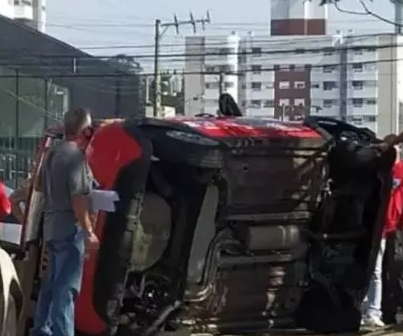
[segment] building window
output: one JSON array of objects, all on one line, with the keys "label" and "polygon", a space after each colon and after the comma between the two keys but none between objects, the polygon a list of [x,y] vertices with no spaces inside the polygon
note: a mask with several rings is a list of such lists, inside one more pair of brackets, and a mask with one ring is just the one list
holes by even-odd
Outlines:
[{"label": "building window", "polygon": [[332,65],[324,65],[323,68],[323,72],[326,73],[332,73],[336,68],[336,66]]},{"label": "building window", "polygon": [[224,64],[226,65],[220,65],[219,68],[221,72],[234,72],[235,68],[234,65],[228,64]]},{"label": "building window", "polygon": [[242,100],[241,106],[244,107],[246,106],[246,101],[244,100]]},{"label": "building window", "polygon": [[289,106],[290,104],[290,100],[288,99],[279,99],[279,105],[282,106]]},{"label": "building window", "polygon": [[215,67],[213,66],[207,66],[205,67],[206,71],[207,72],[215,72]]},{"label": "building window", "polygon": [[251,89],[254,91],[260,91],[262,86],[262,83],[260,82],[252,82],[251,85]]},{"label": "building window", "polygon": [[333,81],[326,81],[324,82],[323,83],[323,90],[325,91],[329,91],[334,89],[337,88],[337,83]]},{"label": "building window", "polygon": [[297,72],[304,72],[305,70],[305,65],[295,65],[294,67],[294,71]]},{"label": "building window", "polygon": [[372,115],[364,115],[363,118],[364,122],[376,122],[376,116]]},{"label": "building window", "polygon": [[260,65],[252,65],[251,68],[253,74],[260,74],[262,69],[262,66]]},{"label": "building window", "polygon": [[362,116],[350,116],[349,115],[348,120],[355,125],[362,125],[363,121],[363,120]]},{"label": "building window", "polygon": [[278,85],[279,89],[289,89],[290,87],[290,83],[287,81],[280,81]]},{"label": "building window", "polygon": [[333,54],[333,49],[331,48],[324,48],[324,56],[332,56]]},{"label": "building window", "polygon": [[329,99],[325,99],[324,101],[323,99],[323,107],[325,108],[329,108],[333,106],[333,100]]},{"label": "building window", "polygon": [[242,89],[246,89],[247,87],[246,83],[242,83]]},{"label": "building window", "polygon": [[361,63],[356,63],[352,64],[353,73],[354,72],[363,72],[363,64]]},{"label": "building window", "polygon": [[251,53],[255,56],[261,56],[262,52],[262,49],[259,47],[255,47],[251,48]]},{"label": "building window", "polygon": [[205,83],[205,88],[208,89],[218,89],[219,87],[219,83],[215,82],[209,82]]},{"label": "building window", "polygon": [[305,99],[303,98],[296,98],[298,99],[294,99],[294,105],[297,106],[305,106]]},{"label": "building window", "polygon": [[297,48],[299,49],[295,49],[295,53],[298,54],[304,54],[305,53],[305,49],[301,48]]},{"label": "building window", "polygon": [[363,99],[361,98],[353,98],[352,100],[352,104],[354,107],[361,108],[363,105]]},{"label": "building window", "polygon": [[353,81],[352,84],[352,88],[355,90],[362,90],[364,85],[364,82],[362,81]]},{"label": "building window", "polygon": [[231,48],[220,48],[218,51],[219,54],[226,55],[230,54],[232,51],[232,53],[236,50],[231,50]]},{"label": "building window", "polygon": [[274,88],[274,83],[272,82],[264,82],[264,86],[266,89],[270,89]]},{"label": "building window", "polygon": [[318,88],[316,89],[320,88],[320,83],[318,82],[311,82],[311,88]]},{"label": "building window", "polygon": [[377,64],[374,62],[369,62],[365,64],[365,67],[366,71],[375,71],[377,68]]},{"label": "building window", "polygon": [[279,70],[283,72],[290,71],[290,66],[288,65],[280,65],[279,68]]},{"label": "building window", "polygon": [[303,81],[295,81],[294,84],[294,88],[297,89],[305,89],[305,82]]},{"label": "building window", "polygon": [[251,108],[261,108],[261,100],[251,100]]},{"label": "building window", "polygon": [[355,49],[354,52],[355,55],[362,55],[363,53],[362,49],[361,48],[359,49]]},{"label": "building window", "polygon": [[233,88],[234,88],[235,85],[234,82],[225,82],[225,87],[226,89]]},{"label": "building window", "polygon": [[271,108],[274,107],[274,100],[264,100],[263,105],[263,107],[267,108]]},{"label": "building window", "polygon": [[377,87],[377,83],[378,84],[376,80],[366,80],[368,81],[364,81],[364,86],[367,87]]},{"label": "building window", "polygon": [[366,99],[365,102],[366,105],[375,105],[377,104],[377,100],[375,99],[369,98],[371,99]]}]

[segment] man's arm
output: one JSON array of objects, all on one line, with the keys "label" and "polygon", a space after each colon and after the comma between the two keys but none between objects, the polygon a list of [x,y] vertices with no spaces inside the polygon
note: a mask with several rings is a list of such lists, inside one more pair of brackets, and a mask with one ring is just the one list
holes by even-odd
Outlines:
[{"label": "man's arm", "polygon": [[392,134],[387,136],[384,138],[384,142],[389,146],[387,147],[392,147],[399,144],[403,143],[403,132],[397,135]]},{"label": "man's arm", "polygon": [[30,177],[22,182],[21,183],[17,189],[11,194],[9,198],[11,203],[11,211],[16,218],[21,224],[23,221],[24,213],[22,209],[21,208],[21,203],[26,203],[28,197],[29,189],[30,185],[32,181]]},{"label": "man's arm", "polygon": [[87,171],[85,159],[83,153],[78,153],[73,156],[70,164],[68,168],[69,180],[69,186],[72,205],[77,221],[87,235],[88,236],[93,235],[93,228],[90,213],[90,182],[87,175]]}]

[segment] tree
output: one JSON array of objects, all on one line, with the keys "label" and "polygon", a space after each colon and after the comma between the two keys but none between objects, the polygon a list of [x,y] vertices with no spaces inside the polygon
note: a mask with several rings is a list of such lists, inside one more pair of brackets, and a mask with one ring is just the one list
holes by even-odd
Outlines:
[{"label": "tree", "polygon": [[118,54],[112,57],[111,57],[107,60],[109,64],[116,68],[118,70],[125,73],[129,73],[138,74],[142,72],[143,70],[139,62],[135,60],[135,57],[126,55],[124,54]]},{"label": "tree", "polygon": [[[169,106],[175,108],[177,114],[184,114],[184,106],[183,77],[182,80],[182,88],[180,92],[176,92],[172,86],[171,88],[173,76],[177,76],[176,71],[172,72],[168,71],[163,71],[165,72],[161,72],[161,82],[160,86],[161,98],[161,102],[163,106]],[[150,93],[149,100],[151,103],[154,99],[154,80],[149,82],[149,91]]]},{"label": "tree", "polygon": [[136,60],[135,57],[124,54],[118,54],[114,56],[107,59],[106,61],[119,72],[125,75],[127,74],[128,76],[118,76],[116,79],[116,86],[118,95],[132,94],[135,89],[137,92],[137,97],[136,101],[133,101],[133,110],[135,114],[140,115],[145,115],[146,99],[146,88],[147,84],[146,79],[141,73],[143,70],[139,61]]}]

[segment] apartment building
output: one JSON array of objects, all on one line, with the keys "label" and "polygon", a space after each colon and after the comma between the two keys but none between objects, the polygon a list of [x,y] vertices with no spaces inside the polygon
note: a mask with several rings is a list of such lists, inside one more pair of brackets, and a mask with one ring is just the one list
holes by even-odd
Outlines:
[{"label": "apartment building", "polygon": [[[402,110],[403,48],[401,36],[393,34],[367,35],[367,36],[356,35],[351,31],[343,33],[339,31],[333,36],[326,35],[326,7],[312,7],[314,2],[299,2],[288,1],[272,0],[271,34],[255,36],[252,32],[246,36],[238,36],[235,32],[225,37],[187,37],[186,42],[186,52],[185,73],[193,73],[185,76],[185,102],[189,102],[185,107],[186,114],[207,113],[215,113],[218,107],[218,98],[220,86],[218,71],[224,72],[224,90],[234,97],[246,115],[287,119],[294,119],[306,114],[327,116],[344,120],[361,127],[368,127],[380,136],[401,130],[400,110]],[[199,56],[189,56],[193,53]]]},{"label": "apartment building", "polygon": [[41,32],[45,32],[46,14],[46,0],[0,0],[0,14],[6,17],[27,25]]}]

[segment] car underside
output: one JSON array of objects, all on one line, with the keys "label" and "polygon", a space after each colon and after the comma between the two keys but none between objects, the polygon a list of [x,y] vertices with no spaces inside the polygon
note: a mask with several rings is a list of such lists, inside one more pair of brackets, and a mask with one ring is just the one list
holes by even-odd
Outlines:
[{"label": "car underside", "polygon": [[[196,133],[188,135],[189,128],[179,128],[166,121],[142,119],[125,120],[122,127],[141,148],[141,155],[134,161],[116,169],[116,178],[109,184],[103,172],[109,151],[94,135],[89,162],[99,183],[118,192],[120,199],[115,212],[106,214],[102,228],[102,242],[94,273],[92,299],[94,310],[105,323],[110,334],[135,334],[145,336],[163,332],[210,333],[221,334],[257,332],[286,328],[303,328],[317,332],[352,332],[360,329],[360,306],[366,294],[381,235],[384,214],[391,185],[391,167],[396,156],[393,150],[381,155],[369,145],[378,141],[372,133],[332,119],[308,117],[302,124],[318,134],[315,138],[284,137],[275,139],[229,137],[224,141],[215,141]],[[122,143],[108,144],[111,152]],[[244,118],[238,118],[239,122],[252,122]]]}]

